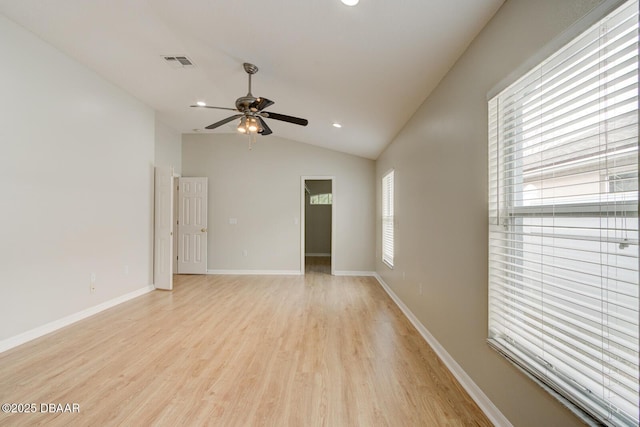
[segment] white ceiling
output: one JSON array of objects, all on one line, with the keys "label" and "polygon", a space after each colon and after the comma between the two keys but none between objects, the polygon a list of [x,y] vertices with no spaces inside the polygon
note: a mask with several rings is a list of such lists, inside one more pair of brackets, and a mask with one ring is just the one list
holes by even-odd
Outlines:
[{"label": "white ceiling", "polygon": [[[242,67],[242,62],[251,62],[261,69],[253,78],[253,95],[270,98],[276,103],[265,110],[309,119],[307,128],[273,120],[267,120],[275,135],[373,159],[386,147],[500,6],[504,0],[361,0],[357,7],[348,7],[336,0],[0,0],[0,12],[132,94],[156,110],[158,119],[181,133],[203,132],[234,132],[234,122],[214,131],[201,129],[234,113],[229,111],[188,108],[200,99],[211,105],[234,108],[235,99],[247,93],[247,76]],[[195,63],[195,68],[172,68],[163,59],[163,55],[186,55]],[[340,130],[331,126],[335,120],[343,125]],[[259,142],[268,140],[269,136],[259,136]]]}]

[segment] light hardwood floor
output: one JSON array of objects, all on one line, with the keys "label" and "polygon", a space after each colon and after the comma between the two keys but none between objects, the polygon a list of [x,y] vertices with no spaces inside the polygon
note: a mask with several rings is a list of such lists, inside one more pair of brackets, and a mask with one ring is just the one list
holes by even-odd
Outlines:
[{"label": "light hardwood floor", "polygon": [[0,403],[78,403],[80,413],[0,414],[0,425],[103,426],[107,425],[154,426],[486,426],[491,424],[373,278],[365,277],[335,277],[322,273],[327,265],[309,266],[306,276],[176,276],[174,292],[155,291],[0,355]]}]

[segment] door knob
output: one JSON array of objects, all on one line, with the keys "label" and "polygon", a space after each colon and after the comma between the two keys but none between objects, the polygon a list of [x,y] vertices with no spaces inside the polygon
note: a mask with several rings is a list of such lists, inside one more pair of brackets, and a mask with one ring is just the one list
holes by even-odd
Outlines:
[{"label": "door knob", "polygon": [[203,228],[202,227],[201,232],[205,233],[203,232],[207,232],[207,228]]}]

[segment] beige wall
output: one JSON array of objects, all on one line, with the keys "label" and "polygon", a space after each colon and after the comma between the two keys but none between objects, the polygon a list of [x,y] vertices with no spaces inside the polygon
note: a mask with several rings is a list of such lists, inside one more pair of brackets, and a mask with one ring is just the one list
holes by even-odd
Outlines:
[{"label": "beige wall", "polygon": [[[0,67],[0,190],[2,194],[0,227],[0,348],[3,341],[148,287],[152,282],[153,171],[154,153],[154,112],[134,98],[17,25],[0,15],[0,56],[5,59]],[[96,293],[90,294],[90,277],[93,272],[96,278]]]},{"label": "beige wall", "polygon": [[380,208],[377,209],[377,272],[482,390],[515,426],[568,426],[581,424],[578,419],[487,345],[487,252],[488,238],[487,189],[487,92],[599,2],[595,0],[508,0],[376,162],[377,197],[380,202],[380,180],[385,171],[395,167],[395,212],[396,216],[395,269],[391,270],[380,261]]},{"label": "beige wall", "polygon": [[[334,199],[336,204],[335,227],[336,235],[334,265],[335,271],[373,271],[375,266],[375,166],[374,161],[280,138],[274,135],[259,138],[251,151],[248,147],[248,137],[237,134],[183,134],[182,176],[205,176],[209,178],[209,237],[208,270],[300,271],[301,229],[301,176],[334,176]],[[229,218],[237,218],[237,224],[229,225]]]},{"label": "beige wall", "polygon": [[182,145],[181,134],[156,119],[155,124],[155,139],[154,162],[155,166],[173,166],[175,173],[180,174],[182,161],[181,158]]}]

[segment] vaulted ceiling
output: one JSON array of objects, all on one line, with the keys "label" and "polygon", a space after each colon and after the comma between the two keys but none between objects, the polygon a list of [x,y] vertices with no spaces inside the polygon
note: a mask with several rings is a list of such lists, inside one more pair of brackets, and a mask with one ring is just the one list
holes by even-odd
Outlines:
[{"label": "vaulted ceiling", "polygon": [[[211,132],[202,128],[229,116],[230,111],[188,108],[197,101],[224,107],[234,107],[235,99],[247,93],[247,76],[241,65],[249,61],[260,68],[253,78],[253,94],[276,101],[267,110],[308,119],[308,127],[267,120],[275,135],[373,159],[386,147],[500,6],[504,0],[362,0],[353,8],[334,0],[0,0],[0,12],[125,90],[156,110],[158,119],[181,133],[235,132],[235,121]],[[176,67],[167,62],[164,56],[184,56],[193,61],[194,67]],[[259,136],[259,141],[268,141],[269,136]],[[332,126],[335,121],[343,126],[339,129]]]}]

